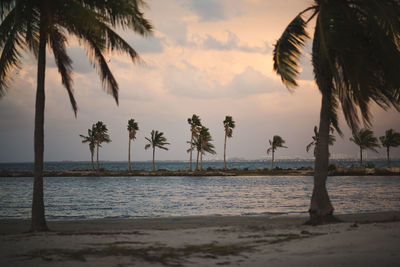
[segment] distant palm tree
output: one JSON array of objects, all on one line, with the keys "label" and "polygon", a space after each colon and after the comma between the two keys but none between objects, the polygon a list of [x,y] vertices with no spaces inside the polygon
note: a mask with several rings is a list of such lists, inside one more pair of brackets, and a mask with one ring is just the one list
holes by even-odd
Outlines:
[{"label": "distant palm tree", "polygon": [[[316,157],[316,154],[318,142],[319,137],[318,139],[319,134],[318,132],[318,128],[316,125],[314,128],[314,136],[312,137],[313,141],[307,145],[306,149],[307,153],[313,145],[314,147],[314,157]],[[332,146],[336,140],[335,136],[331,134],[329,134],[329,145]],[[330,130],[332,134],[334,132],[334,128],[332,126]]]},{"label": "distant palm tree", "polygon": [[313,25],[311,57],[315,81],[321,94],[321,103],[319,131],[319,139],[315,162],[314,183],[309,212],[309,224],[321,224],[338,220],[333,215],[334,209],[329,197],[326,185],[328,175],[329,157],[329,131],[331,124],[341,134],[338,124],[338,113],[340,108],[348,125],[354,131],[358,131],[361,120],[370,125],[371,116],[370,105],[373,101],[385,110],[392,106],[400,112],[400,76],[398,72],[400,68],[399,24],[400,2],[393,0],[381,0],[377,1],[355,0],[344,1],[332,0],[313,0],[308,7],[297,15],[288,25],[275,45],[273,55],[274,69],[281,78],[285,85],[292,88],[297,86],[298,75],[301,70],[299,66],[300,54],[308,50],[302,49],[306,44],[305,40],[310,38],[306,31],[307,27]]},{"label": "distant palm tree", "polygon": [[383,147],[386,147],[387,150],[387,154],[388,168],[390,168],[390,147],[396,147],[400,146],[400,133],[397,132],[392,129],[390,129],[385,132],[385,136],[383,136],[379,137],[380,140]]},{"label": "distant palm tree", "polygon": [[193,142],[191,146],[192,147],[187,150],[187,152],[190,152],[190,150],[194,150],[196,147],[197,153],[196,167],[195,170],[199,170],[199,158],[200,160],[200,170],[202,170],[202,155],[205,155],[205,153],[214,154],[212,155],[216,154],[215,147],[211,142],[212,140],[211,136],[208,131],[208,127],[207,130],[203,129],[203,132],[201,132],[194,137]]},{"label": "distant palm tree", "polygon": [[193,113],[192,118],[188,118],[188,123],[190,126],[191,135],[190,148],[190,158],[189,167],[189,171],[192,171],[192,160],[193,142],[194,138],[196,134],[198,134],[199,131],[201,126],[201,120],[198,115],[194,114]]},{"label": "distant palm tree", "polygon": [[376,152],[378,151],[374,148],[379,148],[380,146],[378,143],[378,139],[373,135],[373,131],[372,131],[368,129],[360,129],[360,131],[355,133],[353,131],[353,136],[349,140],[353,142],[359,146],[360,148],[360,166],[362,166],[363,162],[362,154],[363,150],[368,149]]},{"label": "distant palm tree", "polygon": [[92,126],[96,140],[96,152],[97,158],[96,156],[97,166],[97,170],[99,170],[99,147],[103,147],[100,145],[103,143],[110,143],[111,141],[111,139],[108,133],[108,130],[106,126],[102,121],[98,121],[97,123]]},{"label": "distant palm tree", "polygon": [[233,129],[235,128],[235,121],[233,121],[232,116],[226,116],[225,120],[223,122],[224,127],[225,131],[224,148],[224,170],[226,170],[226,148],[227,138],[231,138],[233,133]]},{"label": "distant palm tree", "polygon": [[91,167],[93,171],[94,169],[94,152],[96,145],[96,139],[95,132],[93,127],[92,125],[92,129],[88,129],[88,134],[87,136],[81,135],[80,136],[83,140],[82,139],[82,143],[88,143],[91,155]]},{"label": "distant palm tree", "polygon": [[273,136],[272,142],[270,139],[269,142],[270,146],[267,151],[267,154],[272,153],[271,165],[270,169],[272,170],[273,169],[274,159],[274,154],[277,148],[286,148],[288,147],[284,146],[285,142],[285,140],[283,140],[281,136],[275,135],[276,136]]},{"label": "distant palm tree", "polygon": [[141,7],[145,4],[143,0],[123,0],[101,1],[82,0],[78,1],[58,0],[46,1],[42,0],[1,0],[0,5],[0,54],[0,96],[4,94],[6,89],[10,83],[10,77],[13,69],[21,67],[21,58],[26,54],[21,51],[26,50],[32,51],[38,61],[37,66],[37,83],[35,113],[34,152],[34,178],[31,226],[31,231],[44,231],[48,229],[45,218],[43,194],[43,171],[44,137],[45,85],[46,55],[46,47],[52,50],[62,83],[66,89],[73,109],[76,116],[77,106],[73,93],[72,80],[72,61],[68,55],[66,48],[68,37],[73,36],[78,40],[78,44],[84,44],[89,59],[98,72],[102,81],[103,86],[108,93],[112,94],[118,104],[118,84],[109,68],[107,61],[103,55],[109,51],[117,51],[127,53],[134,63],[138,58],[138,53],[113,29],[120,28],[132,30],[141,35],[147,35],[151,33],[152,27],[144,17]]},{"label": "distant palm tree", "polygon": [[130,119],[128,122],[127,128],[129,135],[128,140],[129,138],[128,145],[128,171],[131,171],[131,156],[131,140],[137,139],[136,138],[136,134],[139,129],[138,124],[134,119]]},{"label": "distant palm tree", "polygon": [[145,139],[150,143],[145,145],[145,149],[147,150],[148,148],[152,147],[153,152],[152,163],[152,171],[155,171],[155,149],[158,148],[165,150],[167,150],[169,149],[164,146],[171,144],[167,142],[167,139],[163,136],[164,134],[163,132],[159,132],[154,130],[152,130],[150,138],[145,137]]},{"label": "distant palm tree", "polygon": [[214,146],[215,145],[211,144],[212,138],[208,128],[203,126],[202,126],[199,133],[200,145],[200,171],[204,170],[203,169],[203,155],[206,152],[213,154],[217,154],[216,153],[214,150]]}]

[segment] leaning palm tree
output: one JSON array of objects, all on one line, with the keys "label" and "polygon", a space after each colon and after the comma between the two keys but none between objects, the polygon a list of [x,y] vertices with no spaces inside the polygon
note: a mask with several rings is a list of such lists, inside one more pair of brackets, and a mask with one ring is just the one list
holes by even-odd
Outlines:
[{"label": "leaning palm tree", "polygon": [[362,153],[363,155],[363,150],[364,150],[368,149],[376,152],[378,151],[374,148],[379,148],[380,146],[378,143],[378,139],[374,136],[373,131],[372,131],[368,129],[360,129],[360,131],[356,132],[357,133],[353,132],[352,136],[349,140],[353,142],[359,146],[360,150],[360,166],[362,166],[363,162],[363,158]]},{"label": "leaning palm tree", "polygon": [[94,152],[96,145],[96,138],[94,128],[92,125],[92,129],[88,129],[88,134],[87,136],[81,135],[80,136],[83,140],[82,139],[82,143],[88,143],[90,152],[91,154],[91,167],[93,171],[94,169]]},{"label": "leaning palm tree", "polygon": [[225,131],[224,148],[224,170],[226,170],[226,148],[227,138],[231,138],[233,133],[233,129],[235,128],[235,121],[233,121],[232,116],[226,116],[225,120],[223,122],[224,127]]},{"label": "leaning palm tree", "polygon": [[151,147],[153,152],[152,155],[152,171],[155,171],[155,149],[158,148],[165,150],[168,150],[168,148],[164,146],[171,144],[169,143],[168,143],[166,137],[165,139],[164,134],[165,133],[153,130],[152,130],[150,138],[145,137],[145,138],[149,143],[145,145],[145,148],[146,150]]},{"label": "leaning palm tree", "polygon": [[191,136],[190,147],[191,145],[190,150],[189,171],[192,171],[192,160],[193,142],[194,138],[196,134],[198,134],[199,131],[201,126],[201,120],[198,115],[194,114],[193,113],[192,118],[188,118],[188,123],[190,126]]},{"label": "leaning palm tree", "polygon": [[354,0],[339,1],[335,0],[313,0],[311,6],[298,14],[289,24],[276,44],[273,53],[274,69],[288,88],[297,86],[301,50],[309,37],[306,31],[306,27],[315,17],[315,24],[312,48],[312,63],[316,83],[322,95],[319,131],[319,141],[317,146],[314,177],[314,185],[309,212],[310,216],[309,224],[318,224],[337,220],[333,215],[333,208],[326,189],[329,159],[329,131],[331,124],[341,134],[338,124],[338,114],[339,102],[348,124],[355,133],[359,128],[361,118],[365,124],[370,125],[371,116],[368,105],[373,101],[386,110],[392,105],[400,112],[400,76],[396,70],[400,69],[400,48],[399,43],[400,29],[399,24],[400,2],[396,0],[384,0],[376,1]]},{"label": "leaning palm tree", "polygon": [[132,30],[141,35],[147,35],[151,33],[152,27],[144,17],[141,9],[144,4],[143,0],[115,0],[111,1],[91,0],[54,0],[50,1],[36,0],[1,0],[0,5],[0,96],[4,94],[10,83],[10,77],[13,70],[19,68],[23,55],[22,50],[30,50],[37,57],[37,89],[36,94],[34,143],[35,159],[31,227],[31,231],[44,231],[48,229],[45,218],[43,195],[43,169],[44,135],[45,81],[46,55],[46,46],[52,51],[63,85],[66,89],[75,115],[77,111],[77,105],[74,97],[72,83],[72,61],[68,55],[66,49],[68,36],[74,36],[85,48],[90,61],[99,73],[103,86],[108,93],[113,95],[118,104],[118,84],[111,72],[104,54],[110,51],[118,51],[126,53],[134,62],[138,60],[138,53],[114,30],[118,27]]},{"label": "leaning palm tree", "polygon": [[129,138],[128,147],[128,171],[131,171],[131,160],[130,162],[131,156],[131,140],[137,139],[136,138],[136,134],[139,129],[138,124],[134,119],[130,119],[128,122],[127,128],[129,135],[128,140]]},{"label": "leaning palm tree", "polygon": [[[312,137],[313,141],[308,144],[306,148],[306,152],[309,152],[312,146],[314,146],[314,157],[316,157],[316,153],[318,142],[319,137],[318,139],[319,134],[318,132],[318,128],[316,125],[314,128],[314,136]],[[329,134],[329,146],[332,146],[336,140],[335,136],[331,134]],[[331,133],[333,133],[335,128],[331,127],[330,130]]]},{"label": "leaning palm tree", "polygon": [[397,132],[392,129],[390,129],[386,131],[384,136],[380,136],[379,138],[383,147],[386,147],[387,152],[387,156],[388,168],[390,168],[390,147],[396,147],[400,146],[400,133]]},{"label": "leaning palm tree", "polygon": [[111,139],[108,133],[108,130],[106,126],[102,121],[98,121],[97,123],[92,126],[92,130],[93,129],[96,141],[96,155],[97,169],[99,172],[99,148],[102,147],[101,143],[110,143],[111,141]]},{"label": "leaning palm tree", "polygon": [[267,150],[267,154],[271,153],[272,154],[271,165],[270,169],[272,170],[273,169],[274,159],[274,154],[277,148],[286,148],[288,147],[284,146],[285,142],[285,140],[283,140],[283,138],[277,135],[274,135],[272,140],[273,141],[269,140],[270,147]]},{"label": "leaning palm tree", "polygon": [[200,149],[200,171],[204,170],[203,169],[203,155],[207,152],[211,154],[216,154],[215,150],[214,149],[214,145],[211,143],[212,139],[211,135],[208,128],[203,126],[202,126],[199,133]]},{"label": "leaning palm tree", "polygon": [[202,170],[202,155],[206,155],[204,154],[207,153],[214,155],[216,154],[215,147],[211,142],[212,140],[211,136],[208,131],[208,128],[203,129],[202,127],[202,132],[200,131],[194,138],[190,148],[186,151],[190,153],[190,150],[194,150],[196,147],[197,153],[196,167],[195,170],[199,170],[199,158],[200,160],[200,170]]}]

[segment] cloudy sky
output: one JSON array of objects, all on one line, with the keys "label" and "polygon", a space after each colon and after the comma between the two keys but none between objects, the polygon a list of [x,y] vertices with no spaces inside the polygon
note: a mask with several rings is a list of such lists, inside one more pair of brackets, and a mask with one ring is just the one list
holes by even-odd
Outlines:
[{"label": "cloudy sky", "polygon": [[[98,76],[89,64],[84,51],[74,39],[70,39],[68,51],[74,62],[74,87],[79,110],[75,118],[51,55],[49,53],[46,77],[45,155],[46,161],[71,160],[90,160],[88,145],[81,144],[80,134],[86,134],[91,125],[99,120],[105,122],[109,129],[112,141],[101,149],[100,157],[104,160],[126,160],[128,137],[126,126],[128,119],[133,118],[139,122],[140,130],[132,148],[133,160],[151,160],[151,152],[144,150],[145,136],[149,136],[152,129],[163,131],[171,144],[169,151],[157,151],[157,158],[164,160],[183,160],[188,158],[186,141],[191,137],[186,119],[193,114],[199,114],[204,125],[210,128],[218,154],[212,157],[206,155],[206,159],[222,159],[224,134],[222,122],[226,115],[232,115],[237,125],[228,144],[228,158],[265,159],[268,140],[275,134],[281,135],[286,141],[288,148],[277,151],[277,158],[311,158],[313,154],[305,152],[305,147],[311,140],[314,125],[318,124],[321,97],[314,82],[308,55],[304,56],[298,89],[292,94],[282,85],[279,78],[272,70],[272,53],[273,45],[292,18],[310,4],[310,0],[283,0],[279,1],[245,0],[147,0],[148,6],[144,11],[155,27],[154,37],[142,38],[130,32],[119,32],[141,55],[143,62],[134,66],[125,56],[109,55],[111,69],[120,85],[120,105],[116,105],[112,97],[103,92]],[[26,53],[22,70],[13,74],[14,82],[0,102],[0,162],[33,161],[34,106],[36,75],[36,62],[32,55]],[[378,136],[383,135],[386,129],[393,128],[400,132],[400,115],[392,110],[385,112],[373,106],[373,129]],[[340,138],[330,152],[335,157],[358,157],[358,148],[349,141],[350,131],[341,116],[341,125],[345,134],[344,139]],[[380,154],[369,152],[368,157],[384,157],[384,151],[380,149]],[[394,149],[393,156],[400,157],[400,149]]]}]

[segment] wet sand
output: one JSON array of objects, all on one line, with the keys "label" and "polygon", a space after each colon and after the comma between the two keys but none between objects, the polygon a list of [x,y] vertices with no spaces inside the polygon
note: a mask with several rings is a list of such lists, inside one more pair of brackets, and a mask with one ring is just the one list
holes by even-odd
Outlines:
[{"label": "wet sand", "polygon": [[317,226],[309,226],[303,225],[307,218],[284,216],[273,217],[257,216],[203,216],[133,219],[108,219],[73,221],[52,221],[48,223],[52,231],[34,234],[25,232],[29,229],[29,221],[17,220],[0,220],[0,266],[225,266],[309,266],[315,264],[326,266],[400,266],[400,212],[384,212],[379,213],[339,215],[342,223]]}]

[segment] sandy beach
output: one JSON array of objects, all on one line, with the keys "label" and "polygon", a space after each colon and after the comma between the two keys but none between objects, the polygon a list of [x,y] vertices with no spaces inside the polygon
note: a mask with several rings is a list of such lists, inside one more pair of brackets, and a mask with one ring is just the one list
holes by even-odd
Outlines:
[{"label": "sandy beach", "polygon": [[52,221],[48,223],[52,231],[38,234],[27,233],[29,222],[21,220],[0,220],[0,247],[1,251],[0,266],[309,266],[313,264],[325,266],[400,266],[400,212],[385,212],[364,214],[338,215],[342,223],[317,226],[303,226],[306,217],[280,216],[276,217],[254,216],[209,216],[130,219],[105,219],[81,221]]}]

